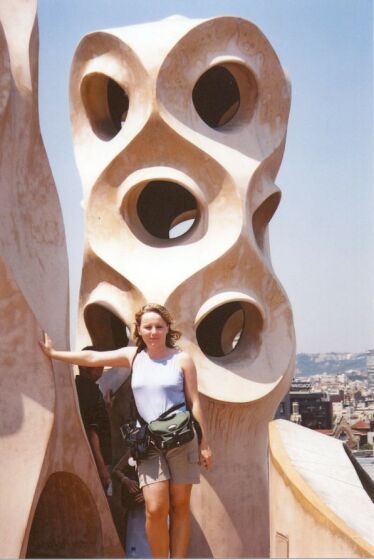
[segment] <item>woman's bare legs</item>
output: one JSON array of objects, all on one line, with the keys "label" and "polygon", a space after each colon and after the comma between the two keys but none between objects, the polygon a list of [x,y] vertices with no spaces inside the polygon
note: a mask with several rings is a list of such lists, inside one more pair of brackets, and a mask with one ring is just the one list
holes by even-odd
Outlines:
[{"label": "woman's bare legs", "polygon": [[192,484],[176,484],[170,483],[170,558],[186,558],[187,556],[191,525],[190,512],[190,499],[192,487]]},{"label": "woman's bare legs", "polygon": [[169,481],[160,481],[143,487],[143,492],[146,509],[146,532],[153,558],[168,558],[169,554],[169,532],[168,527],[169,501]]}]

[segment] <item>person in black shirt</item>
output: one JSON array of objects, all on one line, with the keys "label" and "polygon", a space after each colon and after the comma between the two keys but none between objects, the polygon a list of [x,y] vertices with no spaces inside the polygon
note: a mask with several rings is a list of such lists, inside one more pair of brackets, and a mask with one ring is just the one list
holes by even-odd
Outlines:
[{"label": "person in black shirt", "polygon": [[[107,491],[109,485],[111,481],[109,466],[112,462],[111,451],[111,443],[110,424],[103,396],[96,382],[101,376],[103,371],[103,367],[91,367],[79,366],[79,374],[75,379],[81,416],[95,461],[104,490]],[[94,350],[94,347],[90,346],[83,348],[83,350]]]}]

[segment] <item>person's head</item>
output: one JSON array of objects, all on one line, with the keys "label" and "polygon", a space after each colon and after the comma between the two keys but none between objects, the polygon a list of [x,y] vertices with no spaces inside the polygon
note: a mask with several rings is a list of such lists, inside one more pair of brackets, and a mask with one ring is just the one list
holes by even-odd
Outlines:
[{"label": "person's head", "polygon": [[135,315],[135,328],[134,333],[136,344],[140,350],[153,344],[164,345],[170,348],[174,348],[178,339],[180,338],[181,333],[171,327],[173,321],[170,314],[166,308],[156,303],[148,303],[141,308]]},{"label": "person's head", "polygon": [[[94,367],[78,366],[79,367],[79,371],[82,376],[90,378],[93,381],[97,381],[101,376],[103,372],[103,368],[102,366],[98,367]],[[93,346],[87,346],[83,348],[81,349],[83,350],[95,350],[97,349]]]}]

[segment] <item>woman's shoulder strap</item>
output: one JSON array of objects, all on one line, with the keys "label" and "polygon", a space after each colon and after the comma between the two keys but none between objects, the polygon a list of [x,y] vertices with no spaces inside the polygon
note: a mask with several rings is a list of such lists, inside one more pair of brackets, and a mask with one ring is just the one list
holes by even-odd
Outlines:
[{"label": "woman's shoulder strap", "polygon": [[135,360],[137,357],[142,351],[143,350],[138,347],[137,346],[136,352],[135,352],[131,361],[131,370],[130,375],[132,375],[133,371],[134,364]]}]

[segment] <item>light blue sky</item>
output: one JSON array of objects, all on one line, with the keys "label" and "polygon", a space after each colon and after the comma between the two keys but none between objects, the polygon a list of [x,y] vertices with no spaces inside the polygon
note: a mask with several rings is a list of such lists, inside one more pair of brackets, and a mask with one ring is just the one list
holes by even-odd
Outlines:
[{"label": "light blue sky", "polygon": [[97,0],[39,0],[40,56],[40,110],[42,131],[62,204],[69,252],[73,322],[77,303],[83,243],[83,215],[80,207],[81,185],[75,166],[70,135],[68,100],[68,85],[70,64],[77,44],[84,34],[94,30],[156,20],[178,13],[189,17],[202,18],[217,15],[238,15],[253,21],[270,40],[292,81],[292,102],[286,150],[277,182],[283,192],[282,201],[270,227],[273,266],[290,298],[294,314],[298,352],[360,352],[374,346],[374,306],[373,163],[373,13],[371,0]]}]

